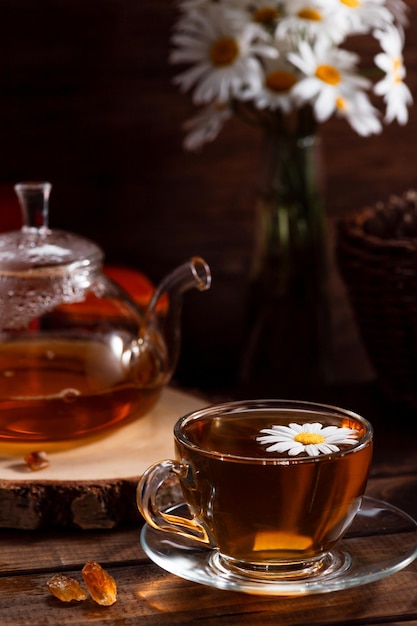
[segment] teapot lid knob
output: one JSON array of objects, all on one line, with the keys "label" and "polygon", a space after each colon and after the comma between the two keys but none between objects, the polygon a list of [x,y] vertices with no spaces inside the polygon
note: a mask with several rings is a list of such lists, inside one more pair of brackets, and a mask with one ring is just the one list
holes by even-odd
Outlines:
[{"label": "teapot lid knob", "polygon": [[49,216],[49,198],[52,186],[49,182],[24,182],[18,183],[14,186],[15,191],[18,197],[22,212],[23,224],[23,228],[47,228]]}]

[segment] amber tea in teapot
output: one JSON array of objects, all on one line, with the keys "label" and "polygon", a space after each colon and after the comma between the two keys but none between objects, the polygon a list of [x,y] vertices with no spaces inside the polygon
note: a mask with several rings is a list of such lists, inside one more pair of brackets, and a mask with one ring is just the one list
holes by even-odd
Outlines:
[{"label": "amber tea in teapot", "polygon": [[134,368],[127,371],[121,355],[113,348],[112,343],[120,343],[120,337],[109,337],[108,341],[99,341],[89,338],[31,338],[4,342],[0,347],[0,438],[24,441],[41,441],[45,439],[57,441],[89,436],[103,429],[116,426],[130,417],[137,417],[148,412],[158,399],[162,384],[158,382],[163,374],[163,364],[149,358],[147,363],[138,365],[136,378]]},{"label": "amber tea in teapot", "polygon": [[208,289],[211,283],[210,269],[202,258],[196,256],[178,267],[159,284],[146,308],[141,308],[115,283],[103,273],[103,254],[100,248],[88,240],[66,232],[49,229],[47,221],[50,185],[46,183],[25,183],[15,186],[23,209],[24,224],[21,230],[0,235],[0,442],[58,442],[90,437],[144,415],[151,409],[174,372],[180,349],[180,318],[183,293],[194,286],[201,291]]}]

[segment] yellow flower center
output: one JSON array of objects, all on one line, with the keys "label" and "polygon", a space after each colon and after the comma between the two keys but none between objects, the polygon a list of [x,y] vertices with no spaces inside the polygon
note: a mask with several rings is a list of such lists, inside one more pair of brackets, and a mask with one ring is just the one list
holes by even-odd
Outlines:
[{"label": "yellow flower center", "polygon": [[393,69],[396,73],[400,71],[402,67],[402,60],[399,58],[394,58],[393,61]]},{"label": "yellow flower center", "polygon": [[344,111],[346,110],[346,100],[340,96],[336,98],[336,106],[339,110]]},{"label": "yellow flower center", "polygon": [[223,37],[214,42],[211,48],[210,53],[210,58],[213,64],[218,66],[222,66],[231,65],[235,60],[238,56],[239,52],[239,48],[234,38],[228,37]]},{"label": "yellow flower center", "polygon": [[304,445],[325,443],[325,438],[321,435],[317,433],[309,433],[304,431],[299,433],[294,437],[294,441],[301,443]]},{"label": "yellow flower center", "polygon": [[355,9],[359,7],[360,5],[360,0],[340,0],[342,4],[343,4],[350,8]]},{"label": "yellow flower center", "polygon": [[295,76],[291,73],[283,70],[279,70],[268,74],[265,81],[266,85],[270,90],[278,93],[281,92],[287,92],[296,82]]},{"label": "yellow flower center", "polygon": [[279,15],[279,11],[272,7],[262,7],[253,12],[253,20],[258,23],[263,24],[268,24],[278,19]]},{"label": "yellow flower center", "polygon": [[302,19],[313,21],[321,21],[321,16],[320,12],[312,8],[307,7],[298,11],[298,17]]},{"label": "yellow flower center", "polygon": [[316,68],[315,76],[322,81],[331,85],[337,85],[341,81],[341,77],[339,71],[335,67],[328,65],[321,65]]},{"label": "yellow flower center", "polygon": [[394,81],[398,83],[402,82],[401,74],[402,66],[403,68],[402,59],[400,58],[395,58],[394,60],[393,58],[393,63]]}]

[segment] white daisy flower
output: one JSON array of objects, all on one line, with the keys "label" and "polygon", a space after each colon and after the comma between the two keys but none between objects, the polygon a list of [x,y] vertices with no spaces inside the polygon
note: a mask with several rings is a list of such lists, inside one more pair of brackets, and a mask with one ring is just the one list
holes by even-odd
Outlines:
[{"label": "white daisy flower", "polygon": [[313,457],[340,451],[340,445],[352,445],[358,442],[358,431],[349,428],[332,426],[323,427],[322,423],[310,423],[302,424],[292,423],[287,426],[282,426],[274,425],[270,428],[262,429],[260,432],[265,434],[256,438],[263,445],[267,445],[266,451],[282,453],[287,452],[289,456],[296,456],[303,453]]},{"label": "white daisy flower", "polygon": [[[413,104],[413,99],[409,88],[402,81],[395,84],[395,86],[385,97],[386,106],[385,123],[391,123],[394,119],[401,125],[405,125],[408,121],[408,107]],[[375,88],[375,93],[379,94],[378,90]]]},{"label": "white daisy flower", "polygon": [[414,102],[410,91],[403,81],[406,75],[402,52],[404,43],[403,31],[392,26],[384,30],[376,30],[374,33],[375,38],[379,40],[381,47],[383,51],[375,56],[375,64],[385,73],[385,77],[375,85],[374,91],[377,95],[382,96],[386,104],[386,111],[385,120],[388,124],[395,119],[401,124],[406,124],[408,120],[408,107]]},{"label": "white daisy flower", "polygon": [[403,31],[392,26],[382,30],[378,29],[374,31],[373,35],[378,40],[383,51],[375,56],[376,65],[386,73],[388,74],[392,74],[394,78],[399,78],[403,79],[405,76],[405,69],[403,63],[403,53],[404,38]]},{"label": "white daisy flower", "polygon": [[385,5],[385,0],[325,0],[326,3],[334,5],[332,6],[339,14],[340,19],[344,20],[347,31],[351,34],[361,34],[370,32],[374,28],[383,27],[393,22],[393,15]]},{"label": "white daisy flower", "polygon": [[337,43],[343,40],[346,34],[346,21],[341,13],[333,9],[331,5],[324,4],[319,0],[292,0],[286,2],[284,15],[281,18],[277,27],[275,34],[278,39],[284,40],[288,38],[305,39],[311,42],[318,38],[322,38]]},{"label": "white daisy flower", "polygon": [[367,95],[362,92],[356,92],[351,99],[347,99],[340,94],[336,100],[336,116],[345,118],[355,131],[361,136],[365,137],[374,134],[379,134],[382,130],[382,125],[379,116],[379,112],[371,103]]},{"label": "white daisy flower", "polygon": [[331,47],[322,40],[317,42],[314,48],[304,41],[300,42],[299,53],[289,53],[288,59],[305,74],[305,78],[301,79],[294,88],[293,93],[301,103],[312,103],[316,119],[320,122],[327,120],[337,109],[337,100],[342,92],[349,99],[353,99],[356,91],[369,88],[370,81],[355,73],[356,66],[358,59],[357,55],[342,49]]},{"label": "white daisy flower", "polygon": [[243,11],[232,10],[219,4],[211,4],[199,10],[195,10],[181,20],[181,28],[176,30],[172,38],[172,42],[176,48],[171,54],[170,59],[171,63],[191,63],[192,66],[174,79],[182,91],[187,91],[194,87],[193,100],[195,104],[206,104],[214,101],[225,102],[236,95],[247,85],[259,86],[260,80],[261,68],[258,56],[276,55],[276,49],[269,45],[270,37],[261,27],[253,23]]},{"label": "white daisy flower", "polygon": [[264,76],[262,84],[258,90],[253,96],[254,103],[257,108],[262,109],[268,108],[271,110],[275,110],[279,109],[285,113],[289,113],[295,106],[296,102],[292,93],[294,86],[298,83],[298,78],[294,66],[289,63],[283,55],[276,59],[269,59],[264,61]]},{"label": "white daisy flower", "polygon": [[275,30],[277,21],[280,19],[282,13],[281,10],[281,3],[277,0],[252,0],[250,3],[249,10],[253,21],[267,28],[272,32]]},{"label": "white daisy flower", "polygon": [[213,141],[221,131],[226,122],[231,118],[232,112],[229,106],[221,105],[211,104],[204,108],[195,116],[185,122],[183,126],[184,130],[189,131],[186,135],[184,141],[184,146],[186,150],[192,151],[196,151],[201,148],[204,144]]}]

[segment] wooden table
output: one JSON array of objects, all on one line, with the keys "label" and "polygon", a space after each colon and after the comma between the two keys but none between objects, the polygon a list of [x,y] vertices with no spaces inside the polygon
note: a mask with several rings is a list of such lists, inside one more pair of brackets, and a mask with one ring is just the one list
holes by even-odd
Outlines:
[{"label": "wooden table", "polygon": [[[75,624],[92,623],[157,625],[190,624],[261,625],[344,624],[394,624],[398,626],[417,622],[417,560],[401,571],[379,581],[351,589],[318,595],[295,597],[265,597],[220,590],[183,580],[162,570],[145,556],[139,541],[141,523],[131,523],[110,530],[74,531],[61,529],[36,531],[0,530],[0,622],[2,626]],[[376,410],[372,418],[375,428],[375,453],[367,495],[389,502],[417,518],[417,456],[415,452],[416,431],[397,414],[391,427]],[[46,588],[46,582],[56,571],[81,579],[81,569],[87,560],[96,560],[117,580],[118,600],[112,607],[102,607],[89,600],[84,602],[65,604],[50,595]]]}]

